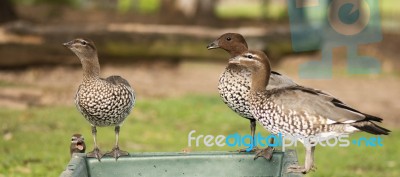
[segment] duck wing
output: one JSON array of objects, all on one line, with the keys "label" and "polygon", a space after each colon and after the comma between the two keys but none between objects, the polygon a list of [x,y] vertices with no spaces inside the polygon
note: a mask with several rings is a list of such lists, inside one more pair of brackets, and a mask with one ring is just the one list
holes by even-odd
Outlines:
[{"label": "duck wing", "polygon": [[306,119],[309,115],[326,118],[326,122],[316,122],[314,123],[331,124],[349,124],[359,129],[370,133],[377,134],[388,134],[390,131],[373,123],[374,122],[382,122],[382,118],[370,115],[357,110],[347,105],[338,99],[330,95],[319,90],[317,90],[300,86],[293,86],[280,89],[273,90],[274,93],[270,95],[271,99],[278,105],[283,106],[283,111],[287,113],[291,112],[296,111],[296,113],[303,114]]}]

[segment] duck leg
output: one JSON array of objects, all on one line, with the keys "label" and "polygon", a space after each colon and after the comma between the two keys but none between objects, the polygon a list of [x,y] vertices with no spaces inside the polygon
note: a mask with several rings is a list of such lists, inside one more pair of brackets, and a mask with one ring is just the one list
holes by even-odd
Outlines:
[{"label": "duck leg", "polygon": [[119,140],[119,136],[120,126],[118,125],[116,126],[115,127],[115,131],[116,141],[115,146],[112,150],[112,151],[106,153],[106,154],[104,155],[113,157],[117,160],[120,156],[128,156],[129,154],[128,152],[121,150],[120,149],[118,144]]},{"label": "duck leg", "polygon": [[[251,130],[252,142],[253,147],[249,152],[251,152],[255,152],[259,150],[257,146],[255,146],[255,136],[256,124],[256,120],[254,119],[250,119],[250,126]],[[249,148],[245,148],[243,149],[239,149],[238,152],[248,152],[248,151],[246,150]]]},{"label": "duck leg", "polygon": [[93,151],[87,153],[87,157],[91,157],[96,158],[99,160],[97,161],[101,161],[101,159],[103,155],[98,147],[97,143],[96,138],[97,131],[96,126],[92,125],[91,127],[92,133],[92,135],[94,139],[94,147]]},{"label": "duck leg", "polygon": [[287,173],[301,173],[305,174],[312,170],[314,170],[317,168],[315,167],[314,166],[314,154],[315,146],[306,146],[306,151],[305,164],[304,166],[292,165],[288,167]]}]

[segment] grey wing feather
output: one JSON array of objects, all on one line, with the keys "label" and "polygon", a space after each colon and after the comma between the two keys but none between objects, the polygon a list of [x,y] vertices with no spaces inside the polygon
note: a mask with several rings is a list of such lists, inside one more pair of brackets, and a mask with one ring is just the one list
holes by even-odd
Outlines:
[{"label": "grey wing feather", "polygon": [[297,84],[288,77],[277,72],[273,71],[272,70],[270,77],[269,83],[266,89],[268,90],[276,88],[280,88],[293,86],[297,86],[299,84]]},{"label": "grey wing feather", "polygon": [[[367,115],[349,107],[339,100],[330,95],[318,90],[316,90],[299,86],[291,87],[285,89],[281,89],[280,94],[272,94],[273,99],[276,104],[280,105],[284,105],[284,110],[294,110],[298,112],[304,111],[311,115],[322,116],[331,120],[338,123],[350,123],[363,120],[367,118]],[[344,106],[337,106],[342,105]]]},{"label": "grey wing feather", "polygon": [[[298,86],[302,88],[305,91],[313,92],[314,93],[329,96],[333,96],[330,94],[317,89],[309,88],[304,87],[300,86],[288,77],[279,73],[280,72],[272,71],[271,72],[269,83],[266,89],[269,90],[277,88],[294,87]],[[343,103],[339,101],[340,100],[336,100],[338,101],[341,103]]]}]

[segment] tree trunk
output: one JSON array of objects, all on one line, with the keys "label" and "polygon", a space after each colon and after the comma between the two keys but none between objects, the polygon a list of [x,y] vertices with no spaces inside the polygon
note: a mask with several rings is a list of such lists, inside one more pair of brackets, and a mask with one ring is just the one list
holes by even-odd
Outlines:
[{"label": "tree trunk", "polygon": [[179,9],[177,9],[176,4],[176,0],[161,0],[161,5],[160,12],[163,17],[166,18],[173,17],[171,18],[177,17],[177,16],[179,13]]},{"label": "tree trunk", "polygon": [[267,12],[267,8],[270,4],[270,0],[261,0],[261,7],[260,5],[261,9],[261,18],[265,20],[265,18],[266,20],[268,15]]},{"label": "tree trunk", "polygon": [[215,14],[214,11],[216,4],[219,1],[215,0],[197,0],[196,10],[196,14],[195,17],[198,18],[212,19],[215,18]]},{"label": "tree trunk", "polygon": [[0,0],[0,23],[3,23],[16,20],[17,19],[17,15],[14,8],[13,4],[9,1],[11,0]]},{"label": "tree trunk", "polygon": [[161,4],[159,13],[161,21],[168,23],[174,23],[184,21],[184,17],[183,13],[179,10],[179,7],[177,7],[177,3],[176,0],[161,0]]}]

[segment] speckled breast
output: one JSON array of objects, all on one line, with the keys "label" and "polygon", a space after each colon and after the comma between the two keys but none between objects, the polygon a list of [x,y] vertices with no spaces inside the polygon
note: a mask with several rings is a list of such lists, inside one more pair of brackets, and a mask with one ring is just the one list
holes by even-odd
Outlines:
[{"label": "speckled breast", "polygon": [[82,84],[79,89],[76,95],[75,102],[78,109],[82,114],[92,125],[99,126],[108,126],[121,124],[131,111],[134,105],[135,96],[132,89],[125,86],[123,84],[115,85],[99,80],[100,81],[93,82],[89,84]]},{"label": "speckled breast", "polygon": [[255,96],[254,95],[250,95],[250,100],[253,104],[251,106],[252,112],[257,120],[265,129],[274,134],[282,133],[283,134],[293,134],[297,133],[297,128],[290,119],[288,119],[288,116],[284,114],[281,107],[275,104],[271,99],[267,98],[263,95],[259,95]]},{"label": "speckled breast", "polygon": [[230,108],[241,116],[248,119],[254,119],[250,111],[250,107],[248,99],[248,95],[250,90],[250,78],[251,74],[248,70],[240,68],[234,67],[228,67],[222,74],[219,81],[218,89],[221,97],[225,104]]}]

